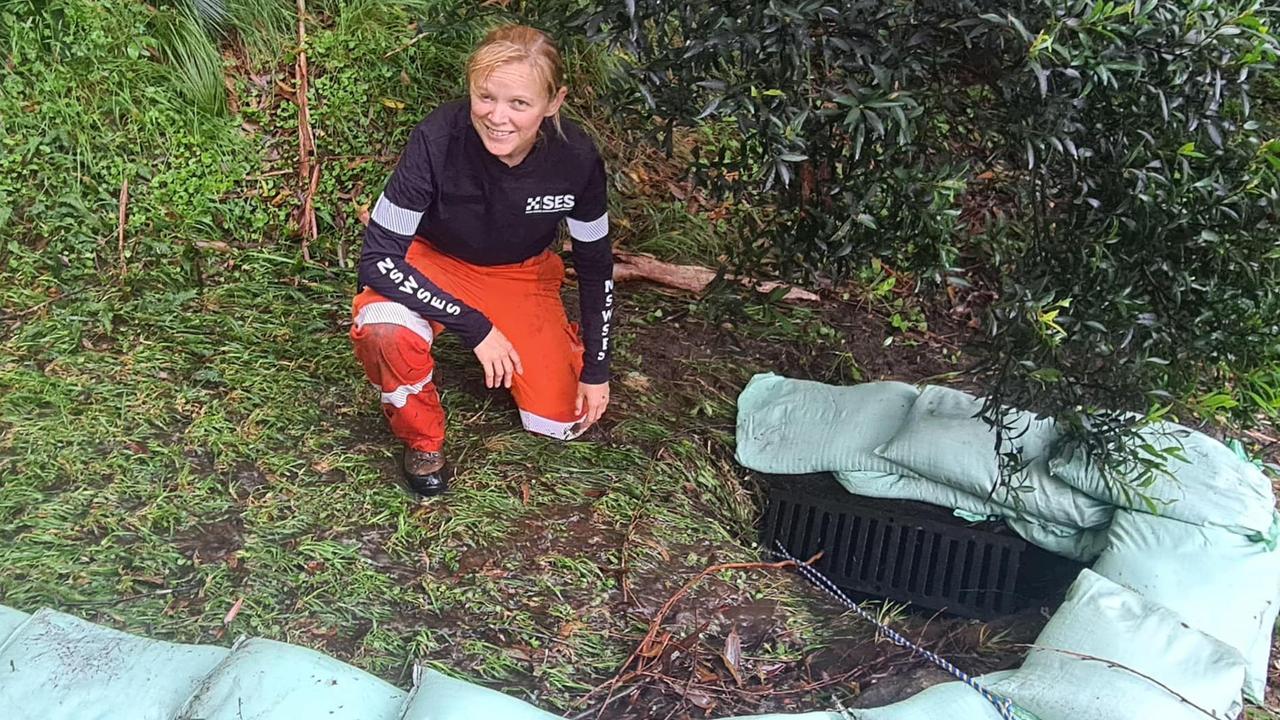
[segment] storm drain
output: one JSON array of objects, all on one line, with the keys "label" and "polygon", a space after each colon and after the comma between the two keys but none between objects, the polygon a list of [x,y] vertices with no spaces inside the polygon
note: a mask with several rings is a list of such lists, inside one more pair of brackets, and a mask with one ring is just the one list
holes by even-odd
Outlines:
[{"label": "storm drain", "polygon": [[851,593],[884,598],[967,617],[987,619],[1047,602],[1059,595],[1081,567],[1036,548],[1004,529],[1003,523],[969,524],[938,507],[913,502],[874,499],[848,494],[830,475],[764,476],[769,491],[762,536],[766,548],[778,540],[795,556],[804,560],[822,552],[814,567],[843,589]]}]

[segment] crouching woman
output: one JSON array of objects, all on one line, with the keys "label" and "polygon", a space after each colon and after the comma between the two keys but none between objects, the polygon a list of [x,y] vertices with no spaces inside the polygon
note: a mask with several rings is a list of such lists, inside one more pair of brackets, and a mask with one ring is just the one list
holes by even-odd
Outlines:
[{"label": "crouching woman", "polygon": [[[467,63],[468,98],[435,108],[416,128],[371,214],[358,267],[361,290],[354,300],[351,339],[368,378],[381,392],[382,407],[392,432],[404,445],[403,470],[408,486],[422,497],[446,491],[445,417],[433,379],[432,344],[441,331],[455,332],[483,366],[486,386],[510,388],[526,430],[563,440],[573,439],[601,417],[609,403],[610,328],[613,324],[612,267],[604,165],[593,143],[579,127],[559,115],[567,94],[561,55],[548,35],[527,26],[504,26],[487,34]],[[579,283],[582,331],[569,322],[560,295],[565,266],[553,247],[562,221],[567,227]]]}]

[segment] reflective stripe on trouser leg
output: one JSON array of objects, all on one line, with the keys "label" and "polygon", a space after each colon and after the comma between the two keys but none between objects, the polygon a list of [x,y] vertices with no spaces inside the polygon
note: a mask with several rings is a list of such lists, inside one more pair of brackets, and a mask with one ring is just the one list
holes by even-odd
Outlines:
[{"label": "reflective stripe on trouser leg", "polygon": [[545,252],[525,262],[508,265],[477,267],[439,253],[424,242],[414,242],[406,259],[434,280],[442,288],[483,313],[510,341],[520,356],[523,372],[515,376],[511,390],[520,411],[523,426],[528,431],[559,439],[571,439],[579,434],[583,414],[574,412],[583,351],[577,328],[568,321],[560,295],[564,274],[564,264],[555,253]]},{"label": "reflective stripe on trouser leg", "polygon": [[433,381],[433,361],[430,353],[433,331],[429,323],[399,304],[387,301],[370,289],[358,295],[353,307],[354,323],[350,334],[356,355],[370,381],[380,392],[383,412],[394,435],[408,446],[418,450],[439,451],[443,448],[445,418]]}]

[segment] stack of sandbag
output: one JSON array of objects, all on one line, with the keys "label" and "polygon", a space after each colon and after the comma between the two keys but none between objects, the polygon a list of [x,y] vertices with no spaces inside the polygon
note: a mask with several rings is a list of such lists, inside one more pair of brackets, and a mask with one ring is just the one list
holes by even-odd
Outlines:
[{"label": "stack of sandbag", "polygon": [[[741,394],[738,424],[738,459],[750,468],[773,473],[832,471],[848,491],[867,496],[916,500],[951,507],[964,517],[1000,516],[1029,541],[1078,560],[1097,560],[1093,571],[1084,571],[1018,671],[991,680],[991,687],[1041,719],[1236,717],[1242,696],[1262,702],[1273,630],[1280,607],[1280,522],[1270,481],[1257,467],[1215,439],[1167,422],[1143,428],[1142,444],[1167,459],[1164,471],[1146,475],[1138,464],[1100,471],[1085,452],[1062,441],[1049,421],[1010,409],[1002,417],[1013,445],[996,450],[994,431],[977,417],[982,402],[966,394],[941,387],[914,388],[897,383],[870,383],[845,389],[759,374]],[[953,702],[952,718],[991,718],[986,700],[962,684],[949,684],[890,707],[854,712],[866,720],[904,720],[934,716],[939,708]],[[1008,488],[995,489],[1002,453],[1013,453],[1019,469]]]},{"label": "stack of sandbag", "polygon": [[[753,377],[739,398],[736,457],[743,466],[769,473],[833,472],[845,489],[862,496],[913,500],[948,507],[969,518],[1000,517],[1029,542],[1074,559],[1089,561],[1098,556],[1105,544],[1105,529],[1115,508],[1088,494],[1049,473],[1050,454],[1059,439],[1052,422],[1025,412],[1006,411],[1008,446],[996,451],[996,432],[978,416],[982,401],[962,392],[933,385],[921,391],[904,383],[882,382],[840,387],[764,374]],[[1022,466],[1009,485],[999,485],[1001,454],[1016,453]]]},{"label": "stack of sandbag", "polygon": [[[1186,624],[1177,613],[1089,570],[1084,570],[1069,591],[1066,600],[1038,637],[1021,668],[977,678],[986,690],[1013,702],[1015,717],[1027,720],[1176,720],[1235,719],[1242,710],[1240,688],[1245,676],[1245,663],[1233,647]],[[996,720],[1001,717],[995,706],[973,689],[960,683],[947,683],[926,690],[903,702],[880,708],[851,711],[856,720]]]},{"label": "stack of sandbag", "polygon": [[1245,661],[1234,648],[1189,625],[1173,611],[1086,568],[1069,591],[1065,601],[1039,635],[1022,666],[1014,674],[996,683],[993,688],[1043,720],[1112,720],[1116,718],[1160,718],[1164,720],[1202,720],[1206,716],[1227,719],[1237,718],[1242,710],[1241,689],[1245,674]]},{"label": "stack of sandbag", "polygon": [[1178,614],[1188,624],[1236,649],[1245,661],[1244,697],[1262,704],[1269,662],[1272,634],[1280,606],[1280,549],[1214,525],[1201,525],[1124,509],[1117,513],[1111,529],[1107,548],[1092,568],[1099,574]]}]

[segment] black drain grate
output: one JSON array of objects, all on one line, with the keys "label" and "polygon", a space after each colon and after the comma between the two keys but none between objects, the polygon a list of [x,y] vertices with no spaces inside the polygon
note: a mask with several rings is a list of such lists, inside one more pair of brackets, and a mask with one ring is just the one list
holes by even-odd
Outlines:
[{"label": "black drain grate", "polygon": [[[846,591],[891,599],[962,616],[986,619],[1011,613],[1049,599],[1068,584],[1079,568],[1028,544],[998,523],[969,525],[940,508],[920,503],[867,498],[846,493],[829,475],[798,476],[764,476],[769,490],[762,537],[767,548],[777,539],[796,557],[806,559],[821,551],[823,555],[814,567]],[[1040,567],[1029,573],[1029,562]]]}]

